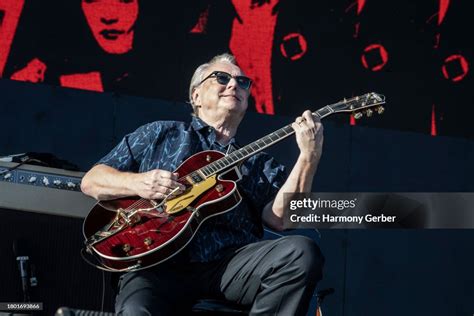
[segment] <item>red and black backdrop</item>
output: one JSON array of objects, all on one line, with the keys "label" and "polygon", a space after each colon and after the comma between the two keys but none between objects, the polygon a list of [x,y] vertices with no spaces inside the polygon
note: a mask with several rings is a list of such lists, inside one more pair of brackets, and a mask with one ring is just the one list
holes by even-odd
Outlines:
[{"label": "red and black backdrop", "polygon": [[385,94],[388,102],[386,113],[380,117],[354,122],[345,117],[335,118],[342,124],[357,124],[440,135],[474,138],[472,83],[473,33],[468,21],[471,14],[469,0],[392,1],[354,0],[311,1],[269,0],[190,0],[186,1],[116,0],[48,0],[0,0],[0,77],[23,81],[181,101],[186,100],[189,81],[195,67],[221,52],[233,52],[242,69],[254,80],[250,110],[262,113],[295,116],[307,108],[315,109],[343,98],[374,91]]}]

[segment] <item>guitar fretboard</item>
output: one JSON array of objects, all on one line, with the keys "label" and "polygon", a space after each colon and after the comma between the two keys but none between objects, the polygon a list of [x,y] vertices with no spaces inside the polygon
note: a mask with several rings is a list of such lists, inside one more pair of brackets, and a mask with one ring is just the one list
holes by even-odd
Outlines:
[{"label": "guitar fretboard", "polygon": [[[226,156],[207,165],[199,170],[207,177],[220,172],[252,156],[268,147],[269,147],[291,135],[295,132],[291,125],[291,123],[239,149],[232,152]],[[312,113],[316,118],[322,118],[334,112],[328,105]]]}]

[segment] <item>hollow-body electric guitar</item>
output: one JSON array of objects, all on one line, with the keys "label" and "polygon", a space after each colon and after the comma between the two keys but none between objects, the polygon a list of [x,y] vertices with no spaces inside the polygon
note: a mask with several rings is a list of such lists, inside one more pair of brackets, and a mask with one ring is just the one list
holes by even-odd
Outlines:
[{"label": "hollow-body electric guitar", "polygon": [[[188,158],[175,170],[181,177],[177,180],[187,188],[180,195],[171,194],[162,200],[150,200],[138,197],[130,197],[107,201],[99,201],[92,209],[84,221],[83,228],[86,246],[83,252],[84,259],[98,268],[109,271],[122,272],[134,271],[150,267],[165,261],[175,255],[189,243],[202,223],[208,218],[230,211],[240,203],[241,199],[236,183],[240,178],[239,166],[242,161],[293,134],[294,130],[290,124],[226,155],[220,152],[210,150],[197,153]],[[320,119],[332,114],[345,112],[353,114],[356,119],[365,114],[370,117],[374,112],[381,114],[384,110],[385,96],[372,92],[326,106],[311,114]]]}]

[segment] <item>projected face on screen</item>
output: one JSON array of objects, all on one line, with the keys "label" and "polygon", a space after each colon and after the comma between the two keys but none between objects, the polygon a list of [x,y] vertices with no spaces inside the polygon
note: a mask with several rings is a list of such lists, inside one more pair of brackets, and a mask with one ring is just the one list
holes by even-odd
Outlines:
[{"label": "projected face on screen", "polygon": [[138,0],[81,0],[82,9],[94,37],[103,50],[111,54],[123,54],[129,51],[133,48],[134,26],[137,19],[139,10],[138,5]]}]

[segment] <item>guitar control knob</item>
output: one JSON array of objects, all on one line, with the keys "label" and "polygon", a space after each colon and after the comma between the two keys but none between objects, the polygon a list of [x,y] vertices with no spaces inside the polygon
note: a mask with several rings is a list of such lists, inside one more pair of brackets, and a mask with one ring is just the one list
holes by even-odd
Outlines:
[{"label": "guitar control knob", "polygon": [[149,237],[148,237],[143,240],[145,241],[143,241],[146,246],[150,246],[153,242],[153,239]]},{"label": "guitar control knob", "polygon": [[371,117],[373,113],[373,110],[369,109],[367,109],[366,112],[367,117]]},{"label": "guitar control knob", "polygon": [[384,111],[385,110],[383,106],[380,106],[376,108],[376,110],[378,114],[382,114]]},{"label": "guitar control knob", "polygon": [[130,244],[125,244],[122,246],[122,250],[126,253],[128,253],[131,249],[131,248]]},{"label": "guitar control knob", "polygon": [[217,184],[215,190],[216,188],[216,191],[220,193],[224,191],[224,186],[221,184]]},{"label": "guitar control knob", "polygon": [[360,112],[358,112],[354,114],[354,118],[357,119],[359,119],[364,115]]},{"label": "guitar control knob", "polygon": [[206,155],[206,160],[207,162],[211,162],[212,158],[210,155]]}]

